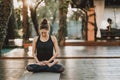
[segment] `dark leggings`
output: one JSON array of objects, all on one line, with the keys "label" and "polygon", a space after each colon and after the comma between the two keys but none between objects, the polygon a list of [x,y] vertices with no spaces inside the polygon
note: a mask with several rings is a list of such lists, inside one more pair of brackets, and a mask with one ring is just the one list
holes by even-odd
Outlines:
[{"label": "dark leggings", "polygon": [[64,71],[64,67],[62,65],[58,64],[53,65],[52,67],[48,67],[47,65],[43,66],[41,66],[37,64],[31,64],[27,66],[26,69],[31,72],[53,72],[60,73]]}]

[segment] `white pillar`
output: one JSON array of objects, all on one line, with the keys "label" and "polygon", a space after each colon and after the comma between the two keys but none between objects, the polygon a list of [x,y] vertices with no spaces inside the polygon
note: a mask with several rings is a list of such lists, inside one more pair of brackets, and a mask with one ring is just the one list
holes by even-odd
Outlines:
[{"label": "white pillar", "polygon": [[96,13],[96,18],[97,28],[98,28],[96,37],[101,38],[101,34],[100,29],[101,23],[103,19],[104,12],[105,0],[94,0],[95,11]]}]

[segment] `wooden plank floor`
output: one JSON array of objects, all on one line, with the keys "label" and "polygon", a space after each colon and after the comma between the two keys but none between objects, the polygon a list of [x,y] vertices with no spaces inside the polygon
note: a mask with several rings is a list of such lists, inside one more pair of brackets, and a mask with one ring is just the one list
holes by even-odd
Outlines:
[{"label": "wooden plank floor", "polygon": [[[60,64],[61,62],[64,65],[65,69],[65,70],[61,75],[60,80],[120,80],[120,59],[119,57],[117,58],[91,58],[87,59],[83,58],[79,59],[80,58],[76,59],[58,59]],[[94,57],[101,56],[105,57],[105,56],[109,57],[116,56],[114,57],[120,56],[120,46],[67,46],[65,47],[60,47],[60,53],[59,57],[67,57],[67,56],[71,57],[75,56],[76,57],[86,57]],[[23,76],[24,73],[28,73],[25,69],[25,67],[29,64],[34,62],[33,59],[0,59],[0,80],[19,80],[21,76]],[[18,56],[22,57],[31,56],[28,54],[31,54],[31,49],[28,49],[27,53],[26,50],[24,53],[24,49],[20,49],[18,48],[11,51],[4,56],[10,57],[8,56],[13,56],[18,57]],[[29,74],[31,74],[30,72]]]},{"label": "wooden plank floor", "polygon": [[[64,65],[65,69],[65,70],[61,75],[60,80],[119,80],[120,78],[120,59],[70,59],[66,60],[60,60],[60,64],[61,63]],[[23,77],[23,75],[25,71],[25,64],[26,66],[27,62],[30,62],[29,63],[33,61],[31,60],[26,60],[28,61],[21,60],[1,60],[0,63],[0,80],[19,80],[22,75]],[[29,74],[31,74],[30,72]]]}]

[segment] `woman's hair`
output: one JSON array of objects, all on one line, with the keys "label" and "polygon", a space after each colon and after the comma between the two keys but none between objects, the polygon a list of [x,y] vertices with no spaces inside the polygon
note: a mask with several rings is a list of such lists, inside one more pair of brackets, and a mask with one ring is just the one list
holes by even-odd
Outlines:
[{"label": "woman's hair", "polygon": [[41,22],[40,24],[40,28],[39,26],[40,30],[43,29],[49,30],[50,28],[49,24],[48,23],[47,19],[44,18]]}]

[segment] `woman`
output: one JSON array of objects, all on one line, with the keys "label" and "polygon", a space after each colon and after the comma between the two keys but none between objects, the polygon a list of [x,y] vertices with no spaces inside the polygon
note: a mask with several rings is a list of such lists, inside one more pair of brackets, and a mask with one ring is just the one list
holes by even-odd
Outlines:
[{"label": "woman", "polygon": [[58,45],[57,40],[55,36],[51,36],[49,35],[50,27],[47,20],[45,19],[43,19],[40,25],[39,29],[39,33],[40,33],[38,37],[35,37],[33,41],[32,50],[33,56],[36,62],[36,64],[31,64],[27,66],[27,70],[31,72],[47,72],[45,71],[50,72],[63,72],[64,70],[65,69],[61,66],[63,65],[57,64],[59,62],[54,59],[58,56]]}]

